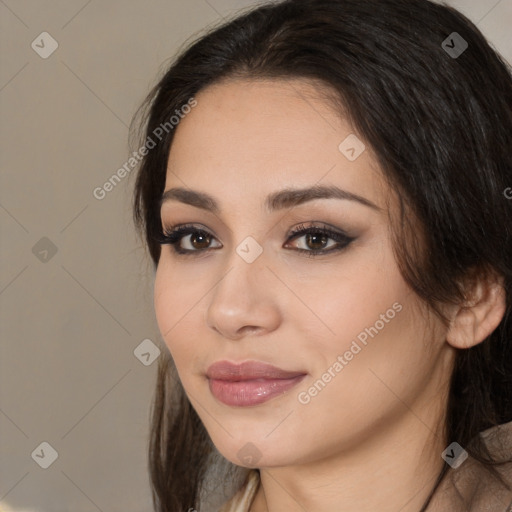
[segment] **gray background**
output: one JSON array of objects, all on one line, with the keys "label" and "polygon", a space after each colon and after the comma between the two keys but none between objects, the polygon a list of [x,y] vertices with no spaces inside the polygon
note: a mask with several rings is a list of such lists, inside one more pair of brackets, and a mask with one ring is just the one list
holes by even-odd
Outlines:
[{"label": "gray background", "polygon": [[[131,223],[130,199],[135,175],[134,171],[100,201],[93,196],[93,190],[103,185],[129,158],[127,139],[129,122],[135,110],[180,47],[203,30],[255,2],[236,0],[133,0],[68,0],[64,1],[0,0],[2,66],[0,70],[1,133],[0,246],[2,262],[0,276],[1,344],[0,349],[0,511],[46,512],[151,511],[146,458],[149,409],[153,393],[156,363],[145,366],[133,352],[145,338],[163,349],[153,313],[151,265]],[[449,2],[471,18],[506,59],[512,62],[512,44],[507,35],[512,22],[512,0],[462,0]],[[35,40],[41,52],[50,49],[48,38],[41,43],[40,33],[47,32],[59,43],[56,51],[44,60],[30,45]],[[59,456],[46,470],[36,463],[50,460],[51,452],[40,443],[48,442]]]}]

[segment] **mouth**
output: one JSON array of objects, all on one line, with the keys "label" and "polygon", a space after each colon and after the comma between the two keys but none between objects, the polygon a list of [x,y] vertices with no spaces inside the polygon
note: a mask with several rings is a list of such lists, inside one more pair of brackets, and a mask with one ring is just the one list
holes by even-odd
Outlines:
[{"label": "mouth", "polygon": [[224,404],[230,406],[243,407],[261,404],[270,400],[275,397],[282,395],[295,386],[308,374],[303,371],[287,371],[269,364],[256,361],[249,361],[239,364],[226,361],[220,361],[210,366],[206,373],[209,383],[210,390],[214,397]]}]

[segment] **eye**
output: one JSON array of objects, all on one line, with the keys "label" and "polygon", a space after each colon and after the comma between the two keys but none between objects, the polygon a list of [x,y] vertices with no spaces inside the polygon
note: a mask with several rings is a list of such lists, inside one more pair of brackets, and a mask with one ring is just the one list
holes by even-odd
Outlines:
[{"label": "eye", "polygon": [[[303,224],[289,233],[287,243],[284,247],[290,246],[290,242],[296,240],[304,239],[302,246],[295,249],[298,252],[310,256],[314,256],[326,254],[341,250],[348,246],[355,239],[340,231],[336,231],[326,225],[306,227]],[[214,247],[211,246],[212,241],[216,241],[215,237],[209,232],[194,225],[189,224],[170,228],[166,228],[156,236],[156,241],[162,245],[171,245],[174,252],[178,254],[187,256],[203,254],[211,249],[222,247],[220,243]],[[332,243],[328,243],[330,239]]]},{"label": "eye", "polygon": [[[163,245],[169,244],[177,254],[186,255],[190,255],[194,253],[203,252],[209,249],[210,244],[214,237],[207,231],[199,228],[193,225],[183,225],[173,228],[165,228],[157,237],[157,241]],[[220,245],[216,247],[222,247]]]},{"label": "eye", "polygon": [[[326,254],[344,249],[355,239],[340,231],[335,231],[331,228],[325,225],[321,226],[314,226],[306,227],[302,225],[292,231],[289,235],[289,240],[298,240],[303,239],[302,246],[296,249],[298,252],[307,254],[309,256],[314,256]],[[330,239],[332,243],[328,243]]]}]

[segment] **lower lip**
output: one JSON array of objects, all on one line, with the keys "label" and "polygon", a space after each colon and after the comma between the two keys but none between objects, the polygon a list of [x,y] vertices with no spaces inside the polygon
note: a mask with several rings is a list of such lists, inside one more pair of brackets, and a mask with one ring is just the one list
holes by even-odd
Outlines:
[{"label": "lower lip", "polygon": [[239,407],[257,405],[266,402],[275,397],[285,393],[299,383],[306,375],[301,375],[296,377],[288,379],[260,379],[241,381],[209,380],[209,387],[211,392],[218,400],[227,405]]}]

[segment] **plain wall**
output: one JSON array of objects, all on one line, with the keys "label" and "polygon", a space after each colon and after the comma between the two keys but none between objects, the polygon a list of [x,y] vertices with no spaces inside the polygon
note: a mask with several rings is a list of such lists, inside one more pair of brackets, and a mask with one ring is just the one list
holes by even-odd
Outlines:
[{"label": "plain wall", "polygon": [[[135,174],[127,176],[100,200],[92,192],[103,185],[129,158],[127,142],[129,119],[178,49],[208,26],[255,2],[235,0],[154,0],[150,2],[113,0],[7,0],[0,2],[2,64],[0,70],[1,131],[0,246],[1,255],[0,292],[1,334],[0,357],[0,510],[32,512],[126,512],[151,510],[146,454],[149,409],[153,393],[156,363],[146,366],[133,354],[144,339],[161,344],[153,312],[152,269],[132,225],[130,203]],[[462,0],[449,2],[473,20],[503,56],[512,63],[512,44],[508,35],[512,20],[512,0]],[[52,455],[42,442],[48,442],[59,456],[46,470],[36,463]],[[37,37],[46,30],[59,45],[47,59],[38,55],[51,49],[49,36]]]}]

